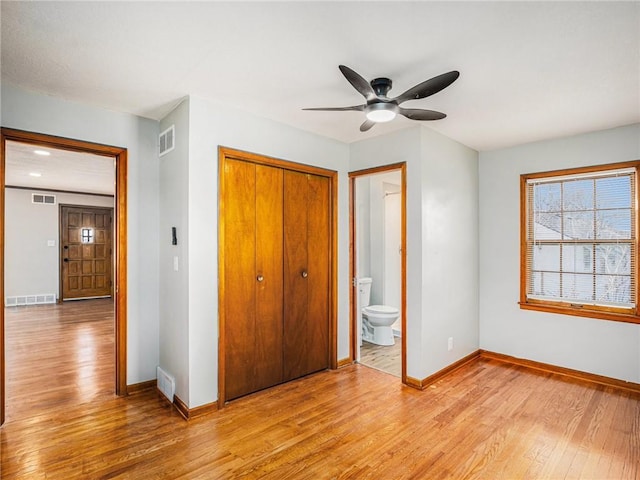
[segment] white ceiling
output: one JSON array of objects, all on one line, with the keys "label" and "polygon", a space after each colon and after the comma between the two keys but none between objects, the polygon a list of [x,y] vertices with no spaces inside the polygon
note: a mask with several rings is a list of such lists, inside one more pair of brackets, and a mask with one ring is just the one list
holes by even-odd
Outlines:
[{"label": "white ceiling", "polygon": [[[14,186],[88,193],[114,195],[115,189],[115,157],[108,157],[44,147],[7,140],[5,156],[6,160],[5,181],[7,186]],[[49,156],[36,155],[35,150],[48,152]],[[40,174],[35,176],[30,174]]]},{"label": "white ceiling", "polygon": [[355,105],[364,101],[342,76],[337,65],[347,65],[368,79],[385,75],[394,81],[393,96],[424,80],[450,70],[459,70],[462,77],[447,89],[427,99],[408,102],[403,106],[445,111],[447,119],[427,123],[433,129],[475,149],[486,150],[640,122],[640,2],[260,2],[1,2],[2,52],[2,79],[24,88],[155,119],[163,118],[184,95],[197,95],[348,143],[415,124],[402,117],[363,134],[357,129],[363,120],[362,112],[305,112],[302,107]]}]

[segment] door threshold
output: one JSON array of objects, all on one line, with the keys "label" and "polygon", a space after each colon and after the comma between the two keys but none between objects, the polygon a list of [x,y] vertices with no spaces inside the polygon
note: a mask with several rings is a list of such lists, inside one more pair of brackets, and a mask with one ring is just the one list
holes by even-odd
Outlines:
[{"label": "door threshold", "polygon": [[110,295],[107,295],[103,296],[98,296],[84,297],[68,298],[62,299],[63,302],[70,301],[88,300],[93,299],[112,298],[112,296]]}]

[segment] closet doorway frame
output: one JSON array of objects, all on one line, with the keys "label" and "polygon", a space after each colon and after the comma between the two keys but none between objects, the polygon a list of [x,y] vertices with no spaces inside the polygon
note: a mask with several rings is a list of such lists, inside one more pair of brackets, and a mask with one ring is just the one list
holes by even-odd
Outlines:
[{"label": "closet doorway frame", "polygon": [[395,171],[399,171],[401,175],[401,333],[401,380],[403,384],[407,385],[406,351],[407,347],[406,295],[407,260],[406,211],[407,193],[406,162],[397,163],[349,172],[349,276],[351,283],[349,299],[350,311],[350,338],[349,342],[351,362],[356,362],[357,342],[358,337],[357,332],[358,324],[357,319],[358,289],[357,280],[356,217],[356,205],[355,201],[356,187],[356,180],[362,177]]},{"label": "closet doorway frame", "polygon": [[225,174],[224,167],[227,159],[233,159],[256,164],[280,168],[296,172],[321,176],[329,179],[330,194],[329,204],[330,224],[330,239],[329,304],[329,368],[333,370],[338,369],[337,354],[337,233],[338,201],[337,197],[338,187],[338,175],[336,171],[281,159],[222,146],[219,146],[218,151],[218,408],[223,408],[227,400],[225,388],[226,373],[225,356],[226,350],[224,301],[226,293],[224,281],[225,277],[224,262],[225,230],[225,206],[223,200]]},{"label": "closet doorway frame", "polygon": [[0,213],[0,284],[0,297],[2,304],[0,311],[0,426],[5,422],[5,393],[6,389],[5,366],[4,272],[5,225],[4,221],[6,160],[6,141],[13,141],[31,145],[87,153],[114,158],[115,165],[114,232],[114,263],[113,288],[115,327],[115,395],[120,396],[127,396],[127,190],[128,152],[126,148],[111,146],[74,139],[8,128],[0,128]]}]

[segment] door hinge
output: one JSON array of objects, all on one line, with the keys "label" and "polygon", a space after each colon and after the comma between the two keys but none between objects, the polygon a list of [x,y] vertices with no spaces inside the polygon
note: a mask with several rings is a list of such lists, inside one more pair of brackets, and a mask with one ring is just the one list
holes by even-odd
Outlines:
[{"label": "door hinge", "polygon": [[355,287],[357,286],[357,277],[353,277],[352,280],[352,286]]}]

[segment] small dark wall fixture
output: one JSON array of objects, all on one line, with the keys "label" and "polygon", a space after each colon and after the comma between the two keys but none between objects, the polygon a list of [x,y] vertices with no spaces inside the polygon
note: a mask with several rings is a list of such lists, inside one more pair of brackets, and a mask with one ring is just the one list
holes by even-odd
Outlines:
[{"label": "small dark wall fixture", "polygon": [[177,236],[176,227],[172,227],[172,245],[177,245]]}]

